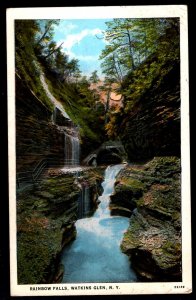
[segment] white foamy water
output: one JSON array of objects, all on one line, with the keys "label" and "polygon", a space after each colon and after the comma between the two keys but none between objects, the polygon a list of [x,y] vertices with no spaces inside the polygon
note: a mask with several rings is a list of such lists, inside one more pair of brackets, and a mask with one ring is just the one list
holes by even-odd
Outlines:
[{"label": "white foamy water", "polygon": [[114,189],[115,177],[123,166],[124,165],[117,165],[108,167],[105,173],[105,179],[102,185],[104,190],[102,196],[98,197],[101,202],[93,217],[81,219],[76,222],[77,237],[64,251],[62,257],[62,262],[65,268],[63,283],[82,283],[87,282],[91,283],[96,282],[133,282],[138,281],[134,272],[131,268],[129,260],[127,256],[120,251],[120,244],[124,233],[127,229],[129,225],[129,218],[114,216],[110,216],[109,204],[110,196]]},{"label": "white foamy water", "polygon": [[40,74],[40,79],[42,83],[42,85],[47,95],[50,100],[54,105],[56,107],[60,110],[63,116],[68,119],[71,120],[69,116],[65,111],[63,106],[52,94],[49,90],[48,85],[46,82],[45,78],[43,73]]}]

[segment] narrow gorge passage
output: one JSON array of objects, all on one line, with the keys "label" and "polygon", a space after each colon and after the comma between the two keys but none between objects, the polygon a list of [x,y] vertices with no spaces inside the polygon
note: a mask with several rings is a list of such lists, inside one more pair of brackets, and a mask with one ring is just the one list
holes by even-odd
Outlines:
[{"label": "narrow gorge passage", "polygon": [[121,165],[108,166],[105,172],[105,178],[102,184],[103,188],[103,194],[99,197],[100,203],[99,207],[92,217],[81,219],[76,222],[77,235],[76,239],[65,249],[62,255],[62,262],[65,270],[62,282],[65,283],[73,283],[86,282],[90,283],[97,282],[136,282],[137,278],[133,270],[131,269],[129,260],[127,256],[120,251],[120,244],[124,233],[129,225],[129,218],[110,215],[109,205],[110,197],[114,188],[115,178],[118,173],[123,167],[122,163]]}]

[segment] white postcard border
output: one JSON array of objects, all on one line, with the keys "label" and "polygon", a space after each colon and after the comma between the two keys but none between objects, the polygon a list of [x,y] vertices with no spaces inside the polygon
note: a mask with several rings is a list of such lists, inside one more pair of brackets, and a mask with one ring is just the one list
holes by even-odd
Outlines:
[{"label": "white postcard border", "polygon": [[[143,294],[165,294],[190,293],[192,289],[192,277],[191,246],[191,219],[190,186],[190,170],[189,127],[189,100],[188,77],[188,37],[187,14],[187,6],[183,5],[158,5],[156,6],[115,6],[95,7],[33,8],[11,8],[7,10],[7,58],[8,74],[7,78],[8,84],[8,139],[9,145],[8,149],[9,161],[9,196],[10,244],[10,278],[11,296],[17,296],[56,295],[78,295]],[[15,51],[14,44],[14,19],[90,19],[113,18],[117,18],[168,17],[180,17],[180,33],[181,41],[180,45],[181,57],[181,155],[182,177],[182,202],[181,206],[182,216],[182,267],[183,277],[182,282],[136,283],[107,283],[63,284],[31,285],[17,285],[16,224],[16,169],[15,165],[16,161],[16,151],[15,147],[16,143],[15,130],[15,70],[14,55]]]}]

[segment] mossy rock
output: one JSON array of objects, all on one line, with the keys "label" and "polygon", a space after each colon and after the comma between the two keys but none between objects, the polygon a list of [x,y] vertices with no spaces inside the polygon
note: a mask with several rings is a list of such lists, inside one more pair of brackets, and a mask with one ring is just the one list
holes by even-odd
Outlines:
[{"label": "mossy rock", "polygon": [[[117,183],[116,190],[120,185],[121,181],[129,181],[130,177],[138,180],[143,183],[143,192],[141,197],[135,201],[136,208],[133,213],[130,220],[130,225],[124,236],[121,246],[122,251],[131,257],[132,265],[140,277],[145,277],[145,280],[152,281],[176,281],[181,280],[181,200],[180,177],[180,160],[175,157],[156,157],[142,167],[142,173],[133,167],[129,167],[122,172],[123,178],[118,178],[119,182]],[[126,184],[124,189],[127,189]]]},{"label": "mossy rock", "polygon": [[167,156],[163,157],[156,157],[148,163],[146,164],[145,169],[147,171],[152,175],[164,178],[170,178],[175,177],[175,175],[180,173],[181,169],[180,160],[178,157],[172,156]]},{"label": "mossy rock", "polygon": [[136,203],[140,198],[143,194],[144,188],[145,185],[140,181],[136,179],[130,177],[126,177],[125,176],[118,178],[118,179],[113,195],[111,195],[111,203],[125,208],[131,210],[132,210],[136,207]]},{"label": "mossy rock", "polygon": [[139,180],[133,178],[127,177],[123,177],[120,181],[115,187],[115,191],[126,191],[128,190],[132,192],[133,197],[137,197],[135,198],[141,197],[142,194],[144,189],[144,183]]},{"label": "mossy rock", "polygon": [[[77,183],[73,174],[60,174],[58,176],[47,178],[38,184],[18,194],[17,209],[17,244],[18,280],[19,284],[33,284],[48,283],[52,282],[54,273],[56,269],[57,258],[64,247],[76,237],[76,229],[74,225],[77,219],[78,207],[78,198],[81,191]],[[99,193],[104,169],[101,167],[97,173],[95,169],[86,173],[85,182],[89,184],[90,196],[93,202],[96,200]],[[58,279],[62,277],[62,272],[59,273]]]},{"label": "mossy rock", "polygon": [[48,276],[45,272],[48,267],[49,267],[51,263],[52,257],[54,257],[58,254],[61,249],[61,238],[62,240],[61,232],[57,229],[51,230],[37,230],[37,227],[34,231],[21,233],[18,238],[17,248],[18,276],[18,284],[30,284],[43,283]]},{"label": "mossy rock", "polygon": [[120,216],[129,217],[131,216],[132,212],[130,209],[120,206],[112,204],[110,204],[111,215],[115,215],[119,216],[120,214]]},{"label": "mossy rock", "polygon": [[149,223],[148,226],[143,226],[144,224],[140,223],[138,216],[136,217],[132,217],[130,222],[130,226],[128,230],[124,235],[124,237],[121,246],[122,251],[131,257],[132,265],[136,269],[140,276],[144,276],[148,279],[151,278],[151,280],[164,280],[164,278],[176,278],[176,279],[180,276],[181,268],[181,243],[180,239],[176,234],[176,233],[171,226],[167,228],[162,226],[158,227],[152,227]]}]

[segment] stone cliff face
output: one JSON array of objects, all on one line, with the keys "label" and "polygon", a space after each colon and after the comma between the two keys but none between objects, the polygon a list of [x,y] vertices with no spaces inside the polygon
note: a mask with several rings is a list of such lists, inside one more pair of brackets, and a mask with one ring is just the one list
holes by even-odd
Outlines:
[{"label": "stone cliff face", "polygon": [[180,77],[179,65],[175,65],[167,74],[163,76],[159,85],[155,79],[152,85],[135,105],[129,115],[124,115],[121,126],[122,130],[120,136],[128,155],[130,161],[141,160],[154,157],[154,156],[171,155],[180,155],[180,90],[179,81],[180,83],[179,75]]},{"label": "stone cliff face", "polygon": [[64,155],[64,134],[59,128],[59,127],[51,122],[52,111],[41,102],[29,89],[24,86],[19,78],[16,78],[16,142],[17,146],[16,150],[17,172],[24,171],[31,171],[43,158],[52,157],[59,160],[62,160]]},{"label": "stone cliff face", "polygon": [[88,184],[89,192],[88,205],[89,209],[93,210],[97,204],[98,197],[101,192],[102,171],[98,172],[90,170],[86,170],[85,175],[81,174],[79,182],[73,174],[67,174],[49,171],[48,177],[42,180],[40,183],[26,189],[17,195],[17,246],[18,280],[19,284],[51,283],[60,282],[64,270],[59,264],[59,256],[63,248],[76,237],[75,223],[79,216],[79,201],[81,201],[82,187],[82,183]]},{"label": "stone cliff face", "polygon": [[131,216],[130,222],[130,226],[125,234],[121,245],[122,251],[131,257],[132,267],[134,267],[138,274],[143,280],[158,281],[181,281],[181,208],[180,185],[180,162],[178,158],[174,157],[156,157],[145,165],[126,166],[120,173],[118,177],[114,195],[111,198],[111,208],[113,213]]}]

